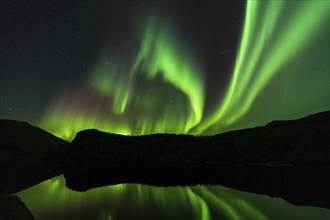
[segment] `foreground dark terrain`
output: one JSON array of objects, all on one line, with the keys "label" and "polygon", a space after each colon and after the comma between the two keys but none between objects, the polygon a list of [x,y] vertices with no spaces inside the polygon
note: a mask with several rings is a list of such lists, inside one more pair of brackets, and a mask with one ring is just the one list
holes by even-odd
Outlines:
[{"label": "foreground dark terrain", "polygon": [[[330,208],[330,155],[330,110],[291,121],[275,121],[261,127],[229,132],[212,136],[199,136],[164,134],[157,134],[141,136],[125,136],[101,132],[94,129],[79,132],[71,144],[56,137],[38,128],[23,122],[4,120],[0,120],[0,192],[1,196],[0,205],[0,218],[9,217],[10,213],[2,214],[3,210],[8,210],[8,203],[13,209],[14,203],[3,202],[10,200],[10,194],[26,189],[40,182],[58,175],[64,173],[67,187],[77,191],[83,191],[97,187],[121,183],[137,183],[158,186],[187,186],[200,184],[209,185],[221,185],[240,190],[264,194],[283,198],[292,203],[299,205],[309,205]],[[17,210],[24,215],[23,206],[17,202]]]},{"label": "foreground dark terrain", "polygon": [[21,191],[48,179],[63,173],[63,168],[64,164],[58,162],[64,159],[69,142],[64,141],[41,129],[27,124],[29,123],[10,120],[0,120],[0,219],[9,219],[13,220],[24,219],[33,219],[32,214],[20,200],[18,197],[11,194]]},{"label": "foreground dark terrain", "polygon": [[212,136],[199,136],[159,134],[140,136],[129,136],[117,135],[98,131],[93,129],[80,132],[72,142],[68,151],[69,160],[64,172],[67,187],[74,190],[83,191],[96,187],[121,183],[137,183],[158,186],[173,186],[178,185],[185,186],[201,184],[210,185],[221,185],[241,190],[281,197],[292,203],[302,205],[312,205],[330,208],[330,191],[328,187],[330,183],[330,111],[308,116],[301,119],[286,121],[275,121],[268,124],[266,126],[229,132]]}]

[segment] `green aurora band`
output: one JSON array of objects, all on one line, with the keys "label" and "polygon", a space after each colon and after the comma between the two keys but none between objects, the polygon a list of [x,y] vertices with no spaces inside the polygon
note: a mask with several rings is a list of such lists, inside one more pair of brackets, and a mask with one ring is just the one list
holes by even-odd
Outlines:
[{"label": "green aurora band", "polygon": [[[193,58],[191,50],[178,39],[171,26],[156,16],[151,16],[147,19],[141,19],[136,28],[139,45],[135,52],[136,45],[129,44],[126,53],[116,53],[117,57],[106,51],[98,60],[85,83],[75,92],[67,92],[58,97],[56,102],[49,106],[38,125],[57,136],[71,141],[77,132],[90,128],[95,128],[113,133],[132,135],[140,135],[154,133],[173,133],[212,134],[234,129],[259,125],[274,119],[275,116],[285,118],[299,117],[312,112],[329,109],[328,97],[329,93],[329,66],[328,40],[329,32],[326,27],[329,16],[329,1],[304,1],[300,3],[280,1],[248,1],[244,26],[241,41],[229,86],[224,94],[211,94],[219,97],[219,104],[205,115],[206,99],[204,79],[205,73]],[[304,76],[310,85],[297,87],[296,82]],[[266,118],[258,122],[261,110]],[[323,49],[316,45],[320,40],[325,47]],[[250,122],[241,124],[240,122],[249,118]],[[95,99],[102,100],[95,103]]]},{"label": "green aurora band", "polygon": [[[150,18],[145,24],[137,27],[143,31],[137,35],[141,42],[136,50],[135,58],[125,54],[119,57],[107,54],[101,56],[83,87],[87,89],[62,96],[48,108],[39,125],[46,130],[66,140],[72,140],[77,131],[90,128],[121,134],[178,133],[213,134],[232,128],[241,128],[248,125],[255,126],[272,118],[257,119],[261,111],[273,116],[297,117],[312,111],[329,109],[329,1],[247,1],[245,21],[239,48],[231,79],[225,94],[219,94],[219,103],[210,114],[205,115],[206,95],[202,68],[196,62],[187,46],[180,43],[171,26],[167,25],[160,26],[155,17]],[[275,212],[280,219],[280,209],[276,212],[279,206],[273,205],[271,211],[262,203],[241,193],[224,187],[187,187],[157,188],[130,184],[104,187],[83,193],[74,192],[65,188],[63,177],[57,177],[19,193],[20,197],[37,217],[47,218],[50,206],[55,213],[79,213],[79,208],[98,207],[99,219],[114,219],[121,218],[117,210],[128,209],[133,211],[121,211],[128,215],[132,213],[150,213],[143,207],[152,207],[162,215],[170,219],[175,217],[180,212],[182,216],[198,219],[218,219],[219,215],[226,219],[270,219]],[[290,206],[295,219],[300,212],[302,218],[309,216],[304,212],[308,208]],[[295,85],[296,80],[305,73],[306,85]],[[317,214],[327,216],[327,210],[320,209]],[[93,95],[85,95],[87,90]],[[43,199],[33,199],[37,195]],[[214,213],[210,209],[219,211]],[[318,43],[324,46],[319,48]]]},{"label": "green aurora band", "polygon": [[[275,76],[281,74],[285,65],[302,65],[295,60],[299,53],[304,53],[304,49],[309,46],[310,42],[317,38],[321,28],[325,29],[328,24],[329,18],[329,1],[304,1],[297,4],[296,2],[274,1],[249,1],[247,5],[244,28],[240,46],[237,57],[231,82],[227,91],[223,99],[212,115],[206,118],[197,129],[197,133],[203,132],[206,128],[216,125],[217,131],[220,132],[222,127],[232,124],[245,115],[260,93],[270,82]],[[329,88],[323,83],[321,84],[324,89],[323,97],[326,99],[329,94]],[[288,11],[284,8],[285,4],[289,5],[293,10]],[[325,71],[329,71],[329,64],[327,60],[326,66]],[[325,103],[325,108],[329,108],[329,103]],[[290,13],[289,19],[287,13]],[[305,102],[309,102],[308,98]],[[329,30],[327,34],[329,37]]]},{"label": "green aurora band", "polygon": [[[190,55],[187,48],[183,50],[176,38],[169,25],[159,25],[157,17],[153,16],[146,24],[141,35],[140,45],[135,60],[126,57],[126,60],[114,62],[116,57],[108,55],[100,58],[87,83],[87,87],[91,90],[95,97],[87,97],[79,94],[75,97],[71,97],[65,109],[61,98],[56,106],[51,106],[41,121],[40,126],[62,138],[71,140],[77,132],[90,128],[95,128],[112,133],[138,135],[154,133],[187,133],[190,129],[199,124],[202,118],[204,105],[204,85],[202,76]],[[96,97],[107,101],[94,104],[89,103]],[[82,101],[88,107],[75,106]],[[128,49],[128,54],[133,52]]]}]

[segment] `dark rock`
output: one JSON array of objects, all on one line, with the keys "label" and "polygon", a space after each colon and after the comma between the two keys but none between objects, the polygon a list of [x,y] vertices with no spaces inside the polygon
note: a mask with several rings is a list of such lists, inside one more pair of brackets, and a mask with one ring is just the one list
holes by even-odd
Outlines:
[{"label": "dark rock", "polygon": [[63,158],[69,145],[69,143],[39,128],[27,124],[29,123],[10,120],[0,120],[0,194],[5,194],[14,193],[22,190],[48,179],[63,173]]},{"label": "dark rock", "polygon": [[34,220],[35,218],[32,213],[28,210],[24,203],[16,196],[0,196],[0,219],[7,220]]},{"label": "dark rock", "polygon": [[12,120],[0,120],[0,162],[5,162],[19,158],[38,158],[46,156],[50,156],[60,155],[64,153],[69,144],[65,141],[37,127],[31,125],[25,122],[16,121]]}]

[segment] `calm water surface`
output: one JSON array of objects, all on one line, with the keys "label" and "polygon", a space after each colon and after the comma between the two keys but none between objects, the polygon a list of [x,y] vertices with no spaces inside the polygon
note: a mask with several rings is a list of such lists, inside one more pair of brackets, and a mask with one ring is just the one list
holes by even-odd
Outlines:
[{"label": "calm water surface", "polygon": [[110,220],[123,219],[235,219],[233,220],[246,219],[262,220],[269,219],[321,219],[330,220],[330,209],[305,206],[296,206],[291,204],[280,198],[272,198],[269,196],[240,191],[225,187],[219,186],[169,187],[155,187],[136,184],[122,184],[94,189],[84,192],[75,192],[65,187],[65,181],[63,175],[41,183],[26,190],[18,193],[18,195],[34,215],[38,219],[106,219]]}]

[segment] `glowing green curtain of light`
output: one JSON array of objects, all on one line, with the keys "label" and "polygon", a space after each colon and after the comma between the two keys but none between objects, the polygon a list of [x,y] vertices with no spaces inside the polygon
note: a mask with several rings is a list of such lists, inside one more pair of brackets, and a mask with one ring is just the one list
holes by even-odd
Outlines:
[{"label": "glowing green curtain of light", "polygon": [[149,78],[153,78],[157,74],[162,74],[165,80],[173,85],[187,95],[191,105],[192,110],[192,114],[189,115],[187,123],[184,130],[186,132],[201,121],[204,105],[204,96],[205,96],[203,88],[204,85],[203,80],[197,66],[192,63],[189,52],[182,49],[172,36],[174,35],[169,28],[160,28],[159,24],[155,23],[152,18],[148,23],[147,28],[143,35],[142,39],[141,48],[137,56],[137,58],[133,66],[132,73],[137,73],[138,68],[142,68],[142,71],[147,73]]},{"label": "glowing green curtain of light", "polygon": [[243,32],[230,84],[223,99],[211,115],[206,117],[202,122],[200,126],[196,129],[196,133],[200,133],[212,126],[216,127],[219,131],[223,127],[234,123],[246,114],[257,97],[276,75],[280,74],[282,68],[298,56],[300,56],[303,51],[315,37],[320,29],[325,27],[328,28],[329,8],[329,1],[301,1],[297,2],[275,1],[248,1],[247,5],[245,21]]},{"label": "glowing green curtain of light", "polygon": [[[66,97],[60,97],[55,104],[50,106],[40,122],[40,126],[53,134],[62,138],[71,140],[77,132],[85,129],[94,128],[112,133],[138,135],[153,133],[186,133],[193,127],[200,123],[203,113],[205,96],[203,75],[194,61],[190,52],[177,38],[170,25],[151,15],[143,25],[138,26],[140,42],[136,45],[129,44],[132,48],[128,48],[122,55],[117,57],[108,52],[101,56],[84,84],[79,87],[78,91],[66,92]],[[95,102],[95,98],[102,101]]]}]

